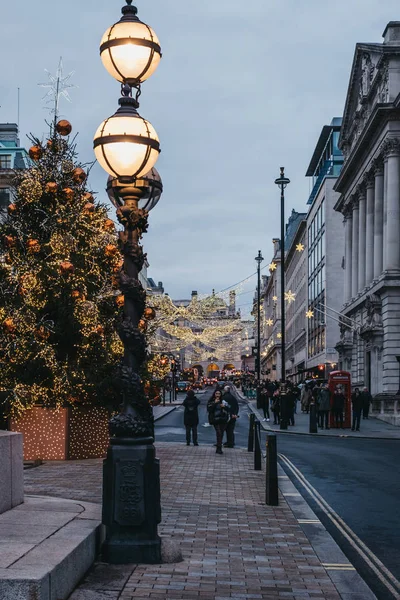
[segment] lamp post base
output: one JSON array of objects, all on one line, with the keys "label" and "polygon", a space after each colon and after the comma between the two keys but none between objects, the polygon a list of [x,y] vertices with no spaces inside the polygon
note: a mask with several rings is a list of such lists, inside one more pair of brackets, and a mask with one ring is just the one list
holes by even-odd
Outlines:
[{"label": "lamp post base", "polygon": [[159,461],[156,457],[152,438],[133,439],[129,438],[124,439],[112,438],[103,467],[103,523],[106,527],[106,538],[102,550],[103,560],[111,564],[124,564],[135,563],[154,564],[161,563],[161,541],[156,529],[161,520],[160,485],[160,476]]}]

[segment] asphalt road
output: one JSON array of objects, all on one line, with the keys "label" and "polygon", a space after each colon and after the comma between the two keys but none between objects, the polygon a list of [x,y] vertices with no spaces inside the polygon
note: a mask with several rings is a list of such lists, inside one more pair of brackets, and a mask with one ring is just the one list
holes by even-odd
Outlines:
[{"label": "asphalt road", "polygon": [[[305,497],[317,515],[342,549],[377,596],[383,600],[389,600],[400,597],[400,590],[390,578],[373,559],[371,561],[382,574],[382,582],[377,573],[359,553],[364,548],[351,534],[348,539],[346,528],[334,524],[328,515],[330,510],[317,501],[318,497],[306,483],[309,482],[341,519],[396,578],[400,581],[400,521],[399,517],[400,483],[399,471],[400,441],[390,440],[343,438],[320,438],[305,436],[278,434],[278,452],[286,457],[301,473],[307,482],[299,480],[285,462],[281,461],[283,467],[294,483]],[[383,581],[392,585],[399,595],[392,594]],[[366,553],[367,559],[372,558]]]},{"label": "asphalt road", "polygon": [[[391,600],[400,597],[400,564],[400,478],[399,474],[400,442],[395,440],[317,437],[277,433],[278,452],[287,459],[280,461],[286,472],[307,500],[319,518],[380,600]],[[186,443],[183,423],[183,408],[179,408],[156,423],[156,440]],[[215,444],[215,431],[208,424],[206,405],[212,390],[198,396],[201,401],[200,409],[199,444]],[[236,446],[247,447],[248,425],[248,411],[246,402],[240,402],[240,416],[236,428]],[[225,453],[236,450],[226,449]]]}]

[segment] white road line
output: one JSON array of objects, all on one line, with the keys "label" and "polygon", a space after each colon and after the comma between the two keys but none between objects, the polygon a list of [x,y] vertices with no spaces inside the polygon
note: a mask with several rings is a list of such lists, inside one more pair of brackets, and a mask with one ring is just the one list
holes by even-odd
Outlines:
[{"label": "white road line", "polygon": [[392,594],[396,600],[400,600],[400,583],[378,558],[364,543],[341,518],[307,480],[299,470],[285,455],[279,454],[279,456],[293,474],[302,484],[311,496],[340,532],[348,541],[354,550],[361,556],[381,582]]}]

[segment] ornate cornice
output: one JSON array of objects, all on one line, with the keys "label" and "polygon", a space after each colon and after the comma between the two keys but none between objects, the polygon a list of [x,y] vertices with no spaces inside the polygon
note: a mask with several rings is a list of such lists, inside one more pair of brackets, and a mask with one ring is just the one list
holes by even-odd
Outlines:
[{"label": "ornate cornice", "polygon": [[390,156],[400,156],[400,140],[397,138],[388,138],[383,141],[383,142],[381,146],[381,150],[384,156],[385,160]]},{"label": "ornate cornice", "polygon": [[359,198],[358,194],[353,194],[350,199],[349,204],[349,209],[353,211],[359,209]]},{"label": "ornate cornice", "polygon": [[356,186],[356,193],[358,197],[359,200],[365,199],[366,195],[366,185],[364,180]]},{"label": "ornate cornice", "polygon": [[363,182],[367,190],[369,188],[374,188],[375,182],[375,174],[373,170],[366,172],[363,177]]},{"label": "ornate cornice", "polygon": [[384,165],[383,158],[381,155],[371,161],[371,169],[374,173],[375,176],[382,176],[384,172]]}]

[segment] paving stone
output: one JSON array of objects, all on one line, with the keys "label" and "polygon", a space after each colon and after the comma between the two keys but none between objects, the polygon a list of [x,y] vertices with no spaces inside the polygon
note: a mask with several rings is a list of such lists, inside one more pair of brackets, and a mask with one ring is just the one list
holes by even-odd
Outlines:
[{"label": "paving stone", "polygon": [[[146,600],[150,599],[167,600],[295,600],[340,600],[340,596],[291,509],[281,494],[279,507],[265,506],[265,473],[253,471],[253,456],[241,448],[225,454],[222,460],[216,460],[214,447],[202,446],[191,451],[179,444],[157,443],[156,447],[161,466],[162,520],[159,530],[164,539],[172,539],[183,555],[183,562],[159,565],[114,565],[96,564],[69,600]],[[26,491],[101,504],[102,476],[102,460],[92,460],[69,463],[49,463],[25,472]]]}]

